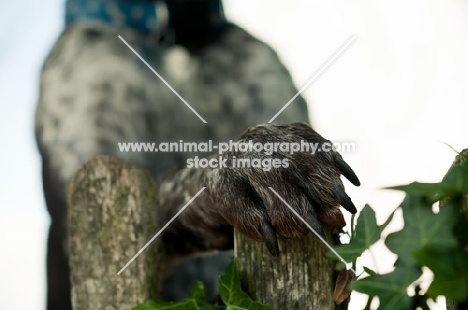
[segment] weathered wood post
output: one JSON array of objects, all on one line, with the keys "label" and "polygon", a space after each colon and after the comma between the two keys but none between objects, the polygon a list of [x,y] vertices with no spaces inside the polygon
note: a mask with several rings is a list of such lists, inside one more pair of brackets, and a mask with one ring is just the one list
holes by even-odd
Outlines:
[{"label": "weathered wood post", "polygon": [[[69,188],[69,243],[73,306],[74,310],[103,309],[129,309],[149,298],[158,298],[159,286],[158,238],[147,248],[119,275],[116,274],[158,231],[158,218],[156,196],[157,188],[150,175],[145,171],[114,157],[108,156],[99,156],[86,163],[76,174]],[[281,255],[276,259],[270,255],[264,244],[247,239],[235,232],[235,252],[237,259],[239,272],[245,290],[254,299],[279,310],[301,309],[328,310],[343,309],[335,305],[332,297],[335,284],[334,273],[335,262],[325,255],[327,249],[312,235],[294,239],[278,239]]]},{"label": "weathered wood post", "polygon": [[335,282],[333,275],[336,262],[326,256],[327,249],[311,234],[301,238],[287,239],[279,239],[280,256],[276,258],[272,257],[263,243],[253,241],[246,238],[239,233],[235,231],[235,254],[237,261],[239,275],[244,289],[253,299],[271,307],[276,310],[294,310],[298,309],[328,310],[343,309],[336,305],[333,299],[333,293]]},{"label": "weathered wood post", "polygon": [[99,156],[86,163],[76,174],[69,188],[68,228],[69,232],[69,263],[71,268],[72,302],[74,310],[105,309],[123,309],[128,310],[149,298],[158,298],[159,284],[158,238],[149,246],[119,275],[117,274],[132,258],[158,231],[158,218],[157,213],[156,186],[150,175],[145,171],[114,157],[108,156]]}]

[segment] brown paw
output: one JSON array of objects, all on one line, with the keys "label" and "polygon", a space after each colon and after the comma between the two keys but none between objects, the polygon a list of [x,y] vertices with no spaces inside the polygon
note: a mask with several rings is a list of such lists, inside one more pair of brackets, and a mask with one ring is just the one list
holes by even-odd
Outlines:
[{"label": "brown paw", "polygon": [[[268,152],[229,150],[222,155],[227,159],[228,167],[213,170],[213,181],[208,187],[211,194],[216,193],[214,200],[221,215],[238,230],[249,238],[260,241],[264,241],[271,254],[275,256],[279,255],[277,236],[286,237],[298,237],[310,232],[307,227],[269,188],[273,189],[318,233],[323,235],[322,224],[319,219],[328,224],[333,224],[342,227],[334,227],[340,230],[345,223],[339,210],[340,205],[353,214],[357,211],[351,199],[345,192],[340,176],[343,175],[355,185],[361,185],[354,172],[338,153],[332,150],[328,152],[323,151],[298,151],[291,154],[291,148],[287,151],[279,147]],[[237,142],[266,144],[283,142],[290,143],[313,143],[320,148],[326,143],[330,143],[307,125],[302,123],[295,123],[288,125],[261,125],[248,128]],[[269,167],[263,166],[252,168],[254,162],[270,162],[276,159],[281,167]],[[242,168],[239,164],[239,160],[248,160],[251,167]]]}]

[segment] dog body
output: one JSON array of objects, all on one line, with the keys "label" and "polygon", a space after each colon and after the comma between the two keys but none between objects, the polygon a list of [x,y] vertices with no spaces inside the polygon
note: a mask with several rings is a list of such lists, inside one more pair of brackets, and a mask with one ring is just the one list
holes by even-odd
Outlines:
[{"label": "dog body", "polygon": [[[47,260],[47,296],[48,310],[71,310],[66,238],[67,234],[67,212],[66,189],[75,171],[88,160],[97,155],[114,155],[150,171],[155,178],[171,168],[185,164],[188,157],[208,155],[201,153],[174,153],[120,152],[118,142],[206,142],[211,139],[214,144],[236,139],[247,127],[268,121],[296,94],[291,77],[272,49],[240,28],[224,20],[222,14],[214,27],[206,8],[212,7],[213,1],[193,0],[167,2],[168,7],[178,8],[170,11],[167,32],[150,32],[130,27],[117,27],[105,21],[93,20],[77,21],[67,26],[45,61],[41,77],[40,97],[36,113],[36,136],[42,157],[44,190],[47,208],[52,220],[48,239]],[[166,279],[164,293],[166,299],[179,299],[187,294],[187,288],[197,279],[205,280],[211,296],[216,293],[216,278],[229,260],[230,252],[201,258],[177,268],[174,274]],[[299,96],[275,121],[282,123],[308,120],[307,106],[303,99]],[[120,39],[119,35],[141,55],[208,123],[203,123]],[[163,255],[163,259],[169,261],[173,259],[170,255]],[[162,33],[166,35],[166,41],[161,42]],[[161,197],[171,193],[162,191]]]}]

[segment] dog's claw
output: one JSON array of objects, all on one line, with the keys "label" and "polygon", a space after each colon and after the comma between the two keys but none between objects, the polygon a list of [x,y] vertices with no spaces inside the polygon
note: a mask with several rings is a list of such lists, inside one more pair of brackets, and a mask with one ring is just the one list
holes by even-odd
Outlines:
[{"label": "dog's claw", "polygon": [[310,212],[306,215],[305,220],[321,237],[325,239],[326,237],[326,236],[323,230],[322,226],[320,222],[317,218],[313,213]]},{"label": "dog's claw", "polygon": [[349,180],[352,184],[356,186],[360,186],[360,182],[357,176],[350,166],[341,158],[335,155],[334,159],[335,165],[344,177]]},{"label": "dog's claw", "polygon": [[353,214],[354,214],[358,211],[357,210],[352,201],[350,197],[340,188],[337,187],[333,190],[339,201],[341,206],[342,206],[348,211]]},{"label": "dog's claw", "polygon": [[263,238],[267,248],[271,255],[275,257],[279,256],[279,248],[276,234],[275,230],[270,223],[266,222],[265,222],[261,225],[260,230],[260,232]]}]

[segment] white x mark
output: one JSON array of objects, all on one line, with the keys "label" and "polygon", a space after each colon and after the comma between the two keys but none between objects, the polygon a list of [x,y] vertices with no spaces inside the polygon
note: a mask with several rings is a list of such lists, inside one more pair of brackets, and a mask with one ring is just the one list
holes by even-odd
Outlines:
[{"label": "white x mark", "polygon": [[356,272],[352,267],[352,263],[347,263],[336,251],[322,236],[303,219],[286,201],[271,187],[268,188],[288,207],[315,235],[328,249],[332,251],[341,262],[345,264],[347,270],[351,270],[356,276]]},{"label": "white x mark", "polygon": [[140,251],[136,254],[134,256],[117,274],[118,275],[124,271],[152,242],[177,218],[190,204],[197,196],[207,187],[203,187],[193,198],[189,200],[185,206],[180,210],[177,213],[171,220],[169,220],[167,224],[148,242],[147,243],[144,247],[140,249]]},{"label": "white x mark", "polygon": [[169,83],[165,81],[163,77],[146,62],[143,57],[142,57],[122,38],[119,34],[119,39],[125,44],[126,44],[129,49],[153,72],[176,96],[190,109],[191,109],[193,113],[199,117],[202,122],[206,124],[207,123],[190,105],[183,97],[179,95],[176,91]]},{"label": "white x mark", "polygon": [[289,106],[293,100],[297,98],[317,77],[342,53],[351,43],[355,40],[356,36],[353,36],[329,61],[306,83],[298,92],[295,96],[292,97],[290,101],[286,103],[284,107],[269,121],[267,122],[269,123],[274,122],[272,121]]}]

